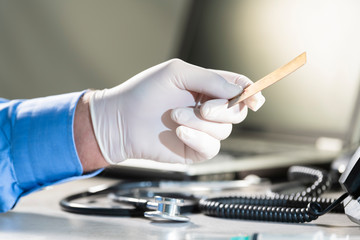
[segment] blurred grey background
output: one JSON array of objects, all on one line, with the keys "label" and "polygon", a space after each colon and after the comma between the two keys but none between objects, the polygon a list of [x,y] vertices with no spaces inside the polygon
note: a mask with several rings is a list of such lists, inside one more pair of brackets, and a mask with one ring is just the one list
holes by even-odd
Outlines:
[{"label": "blurred grey background", "polygon": [[102,88],[115,86],[143,70],[173,57],[177,54],[190,2],[186,0],[106,0],[102,1],[92,0],[35,0],[31,1],[21,0],[10,1],[0,0],[0,96],[6,98],[30,98],[82,90],[89,88]]}]

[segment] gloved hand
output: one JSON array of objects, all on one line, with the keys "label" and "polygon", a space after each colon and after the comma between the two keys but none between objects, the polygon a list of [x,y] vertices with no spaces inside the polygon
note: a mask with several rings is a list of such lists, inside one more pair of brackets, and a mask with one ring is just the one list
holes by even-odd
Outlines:
[{"label": "gloved hand", "polygon": [[[148,159],[162,162],[179,163],[190,163],[212,158],[220,151],[220,141],[228,137],[231,132],[232,124],[242,122],[247,114],[247,107],[256,110],[264,103],[265,99],[260,93],[250,98],[244,103],[237,104],[231,108],[227,108],[227,103],[229,99],[241,93],[244,87],[252,83],[247,77],[233,73],[206,69],[189,64],[177,59],[160,64],[140,73],[122,84],[110,89],[94,91],[90,97],[90,109],[93,126],[96,138],[104,158],[111,164],[117,163],[129,158]],[[194,107],[201,96],[201,107]]]}]

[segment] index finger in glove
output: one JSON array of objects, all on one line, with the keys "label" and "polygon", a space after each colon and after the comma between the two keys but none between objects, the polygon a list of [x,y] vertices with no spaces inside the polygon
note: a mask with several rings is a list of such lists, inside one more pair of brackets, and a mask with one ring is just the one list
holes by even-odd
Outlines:
[{"label": "index finger in glove", "polygon": [[[217,70],[211,70],[220,75],[228,81],[235,84],[239,85],[243,88],[245,88],[253,83],[250,79],[243,75],[227,71]],[[260,92],[245,100],[244,102],[251,110],[256,111],[265,103],[265,98]]]},{"label": "index finger in glove", "polygon": [[228,108],[228,100],[226,99],[213,99],[215,100],[210,100],[202,104],[200,108],[200,112],[202,117],[207,120],[216,122],[227,123],[232,123],[234,124],[242,122],[246,117],[247,115],[247,107],[244,103],[237,104],[234,106],[230,108]]}]

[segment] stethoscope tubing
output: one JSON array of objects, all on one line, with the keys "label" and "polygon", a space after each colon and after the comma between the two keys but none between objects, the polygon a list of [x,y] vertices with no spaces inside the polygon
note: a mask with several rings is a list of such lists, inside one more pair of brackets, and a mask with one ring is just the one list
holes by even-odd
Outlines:
[{"label": "stethoscope tubing", "polygon": [[[62,210],[69,212],[78,214],[91,215],[113,216],[128,217],[140,217],[144,216],[145,211],[150,210],[146,207],[149,200],[147,199],[137,198],[122,196],[116,197],[116,194],[112,194],[119,190],[133,190],[137,188],[143,188],[145,184],[147,187],[151,187],[158,186],[159,182],[153,181],[155,182],[134,182],[104,186],[101,187],[100,190],[90,190],[83,192],[71,195],[64,198],[59,203]],[[127,203],[130,207],[99,207],[88,204],[75,202],[77,200],[88,197],[94,196],[98,196],[101,195],[107,195],[112,201],[122,203]],[[191,201],[192,203],[180,207],[182,213],[193,213],[199,211],[198,204],[199,199],[192,196],[186,194],[176,193],[175,197],[180,198]],[[136,201],[132,200],[136,198]]]}]

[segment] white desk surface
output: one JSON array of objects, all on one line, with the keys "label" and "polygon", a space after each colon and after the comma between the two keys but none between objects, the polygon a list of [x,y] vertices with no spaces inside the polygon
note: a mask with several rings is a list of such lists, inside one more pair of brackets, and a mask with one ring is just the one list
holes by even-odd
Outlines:
[{"label": "white desk surface", "polygon": [[222,219],[210,217],[200,214],[190,214],[191,222],[185,223],[154,222],[144,218],[112,217],[88,216],[63,212],[58,205],[59,200],[71,194],[86,190],[89,187],[105,183],[114,183],[114,180],[99,178],[81,180],[60,185],[33,194],[25,197],[21,200],[14,210],[0,215],[0,239],[64,239],[68,240],[79,239],[165,239],[174,240],[183,239],[187,240],[200,239],[230,239],[242,233],[263,233],[263,239],[329,239],[333,240],[344,239],[360,239],[360,226],[353,223],[343,214],[328,214],[311,223],[303,224],[286,224],[236,220]]}]

